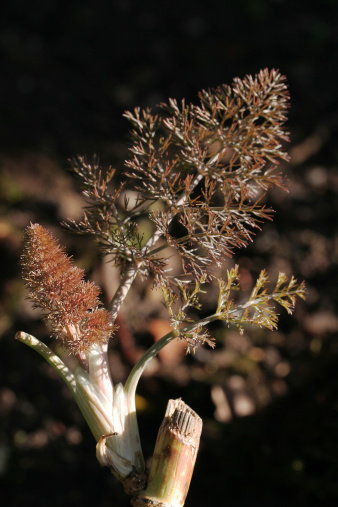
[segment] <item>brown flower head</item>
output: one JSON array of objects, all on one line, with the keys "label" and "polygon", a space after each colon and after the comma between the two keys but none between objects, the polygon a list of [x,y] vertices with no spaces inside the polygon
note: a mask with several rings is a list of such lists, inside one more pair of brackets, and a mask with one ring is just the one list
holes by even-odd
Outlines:
[{"label": "brown flower head", "polygon": [[108,340],[114,330],[109,313],[105,309],[99,308],[101,304],[99,300],[100,288],[93,282],[84,281],[84,271],[72,265],[71,259],[66,255],[65,250],[51,234],[39,224],[33,224],[25,230],[23,252],[20,262],[24,279],[29,292],[29,298],[33,301],[35,306],[45,310],[45,320],[50,321],[53,329],[53,334],[62,340],[66,347],[73,353],[77,353],[87,350],[93,343],[102,344]]}]

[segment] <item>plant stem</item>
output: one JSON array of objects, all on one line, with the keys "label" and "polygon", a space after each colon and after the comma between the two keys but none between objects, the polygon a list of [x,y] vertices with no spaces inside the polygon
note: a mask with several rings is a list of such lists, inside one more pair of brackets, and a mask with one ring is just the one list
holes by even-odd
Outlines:
[{"label": "plant stem", "polygon": [[53,352],[48,346],[41,342],[35,337],[24,332],[19,332],[15,334],[15,339],[19,340],[38,352],[42,357],[47,360],[50,365],[56,370],[65,382],[75,397],[77,389],[75,377],[73,373],[64,363],[60,357]]},{"label": "plant stem", "polygon": [[[136,364],[133,368],[128,377],[124,387],[129,396],[134,396],[138,382],[144,370],[150,361],[157,355],[160,350],[168,344],[174,339],[178,337],[176,331],[171,331],[156,342],[148,349]],[[184,335],[184,333],[187,333],[197,325],[205,325],[221,318],[221,314],[214,314],[210,316],[188,325],[180,329],[180,335]]]},{"label": "plant stem", "polygon": [[[32,348],[42,356],[59,374],[71,391],[95,439],[98,440],[101,436],[111,430],[111,424],[106,413],[97,399],[96,393],[85,391],[84,386],[89,385],[87,381],[88,374],[79,366],[74,369],[81,373],[83,382],[80,382],[80,374],[74,374],[54,352],[46,345],[33,336],[24,332],[20,332],[15,335],[15,338]],[[93,418],[93,408],[94,406],[99,417]],[[102,424],[98,424],[100,420]],[[89,399],[91,393],[91,399]]]},{"label": "plant stem", "polygon": [[[138,270],[137,265],[131,264],[125,273],[122,280],[107,309],[111,314],[112,322],[114,323],[118,314],[119,310],[129,291],[137,275]],[[156,230],[152,236],[148,240],[142,250],[145,251],[151,249],[157,242],[160,238],[162,234],[159,230]],[[187,198],[187,196],[184,191],[174,206],[179,207],[183,205]],[[195,178],[192,184],[191,190],[196,187],[203,178],[203,174],[198,174]]]},{"label": "plant stem", "polygon": [[113,324],[116,320],[119,310],[129,291],[136,277],[137,273],[137,268],[135,265],[131,264],[125,273],[120,284],[107,309],[111,314]]},{"label": "plant stem", "polygon": [[159,430],[152,461],[146,490],[140,492],[137,497],[132,499],[131,504],[135,507],[183,507],[189,487],[197,455],[202,427],[202,419],[187,405],[181,399],[176,400],[169,400],[163,422]]}]

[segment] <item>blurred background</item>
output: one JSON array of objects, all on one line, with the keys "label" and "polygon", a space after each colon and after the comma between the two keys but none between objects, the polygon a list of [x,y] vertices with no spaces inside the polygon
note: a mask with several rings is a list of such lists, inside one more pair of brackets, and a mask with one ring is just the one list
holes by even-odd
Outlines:
[{"label": "blurred background", "polygon": [[[128,506],[129,500],[108,470],[100,468],[95,457],[95,443],[67,389],[55,373],[36,353],[14,340],[15,331],[24,330],[48,342],[48,331],[26,299],[18,268],[22,231],[31,221],[43,224],[59,238],[90,278],[101,284],[107,301],[117,282],[116,272],[101,259],[90,241],[64,233],[58,223],[68,217],[79,219],[84,203],[67,161],[78,154],[98,154],[103,164],[111,164],[121,171],[127,154],[128,124],[121,114],[134,106],[151,107],[171,97],[195,102],[198,91],[258,72],[262,68],[278,68],[288,79],[291,96],[289,128],[291,162],[283,167],[289,181],[289,193],[273,190],[268,200],[277,213],[274,222],[265,224],[252,246],[237,255],[243,287],[249,288],[261,268],[266,267],[273,280],[279,270],[306,280],[308,295],[306,302],[299,302],[292,318],[281,310],[279,330],[272,333],[262,329],[248,330],[242,337],[235,331],[215,327],[216,350],[200,349],[195,357],[186,357],[180,344],[171,346],[153,363],[140,383],[137,401],[140,429],[146,460],[150,458],[168,398],[182,397],[204,420],[200,452],[186,504],[235,507],[338,506],[338,318],[337,314],[338,108],[337,90],[338,38],[338,3],[334,0],[299,2],[291,0],[222,0],[171,2],[120,0],[30,0],[3,1],[0,8],[0,291],[0,496],[7,506]],[[144,348],[167,331],[167,324],[149,287],[138,281],[120,316],[120,333],[111,343],[110,358],[114,381],[123,381]]]}]

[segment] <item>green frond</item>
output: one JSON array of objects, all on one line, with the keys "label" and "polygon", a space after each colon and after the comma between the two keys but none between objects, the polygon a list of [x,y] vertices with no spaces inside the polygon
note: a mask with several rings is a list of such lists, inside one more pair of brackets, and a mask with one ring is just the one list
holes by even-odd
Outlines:
[{"label": "green frond", "polygon": [[229,325],[234,325],[242,329],[245,324],[256,325],[267,328],[271,330],[276,329],[278,324],[278,315],[273,302],[277,303],[286,309],[289,314],[293,312],[297,297],[304,299],[306,294],[304,281],[298,284],[296,279],[292,276],[290,281],[284,273],[279,273],[278,279],[275,288],[270,292],[268,290],[269,279],[265,269],[261,271],[259,276],[248,300],[246,303],[237,304],[232,300],[229,299],[230,291],[237,287],[232,286],[238,275],[238,267],[228,273],[227,282],[219,281],[220,290],[219,295],[218,312],[223,320]]}]

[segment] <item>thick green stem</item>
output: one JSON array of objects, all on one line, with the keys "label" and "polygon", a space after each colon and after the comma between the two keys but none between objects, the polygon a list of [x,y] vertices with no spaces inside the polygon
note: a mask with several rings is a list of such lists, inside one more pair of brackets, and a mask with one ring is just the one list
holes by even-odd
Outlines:
[{"label": "thick green stem", "polygon": [[75,398],[76,396],[76,380],[74,375],[70,369],[66,366],[60,357],[53,352],[48,346],[41,342],[35,337],[24,332],[18,332],[15,336],[16,339],[27,345],[39,353],[43,357],[48,361],[59,374],[68,386]]},{"label": "thick green stem", "polygon": [[[125,391],[128,393],[128,397],[134,396],[138,382],[144,370],[150,361],[157,355],[159,351],[177,337],[177,333],[174,331],[172,331],[153,344],[145,353],[136,364],[130,373],[124,387]],[[214,314],[210,316],[188,325],[180,329],[180,335],[182,336],[192,330],[197,325],[206,325],[216,320],[220,319],[220,314]]]},{"label": "thick green stem", "polygon": [[41,342],[35,337],[24,332],[20,332],[16,334],[15,338],[32,348],[42,356],[58,373],[67,385],[72,393],[76,402],[80,409],[96,441],[103,435],[111,431],[111,425],[108,417],[98,398],[98,394],[89,380],[88,374],[79,366],[75,367],[75,374],[67,367],[60,357],[53,352],[48,346]]},{"label": "thick green stem", "polygon": [[131,502],[134,507],[183,507],[189,487],[197,455],[202,427],[202,420],[193,410],[180,399],[176,400],[169,400],[164,419],[158,433],[149,475],[147,488],[139,493]]},{"label": "thick green stem", "polygon": [[34,337],[24,332],[16,334],[17,339],[34,349],[53,366],[70,389],[78,406],[98,444],[97,449],[97,456],[101,465],[108,466],[118,479],[122,481],[133,472],[143,475],[144,465],[137,424],[134,400],[128,399],[121,384],[117,385],[114,393],[112,388],[107,390],[107,381],[102,386],[102,377],[107,374],[99,371],[105,366],[105,357],[101,363],[98,349],[93,349],[93,357],[88,360],[90,366],[97,370],[93,377],[78,364],[72,372],[56,354],[47,346]]}]

